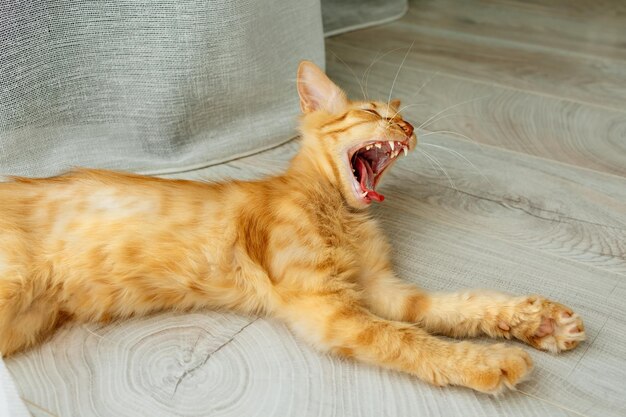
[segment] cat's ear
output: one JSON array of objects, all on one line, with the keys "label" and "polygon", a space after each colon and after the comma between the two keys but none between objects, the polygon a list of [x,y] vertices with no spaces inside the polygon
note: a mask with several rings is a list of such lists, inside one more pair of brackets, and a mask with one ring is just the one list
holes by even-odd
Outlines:
[{"label": "cat's ear", "polygon": [[325,110],[330,113],[335,113],[340,111],[347,106],[348,101],[344,92],[328,78],[324,72],[312,62],[308,61],[302,61],[298,67],[297,76],[297,88],[300,99],[301,110],[304,114],[318,110]]},{"label": "cat's ear", "polygon": [[394,99],[389,102],[390,107],[391,107],[396,111],[400,110],[401,102],[399,99]]}]

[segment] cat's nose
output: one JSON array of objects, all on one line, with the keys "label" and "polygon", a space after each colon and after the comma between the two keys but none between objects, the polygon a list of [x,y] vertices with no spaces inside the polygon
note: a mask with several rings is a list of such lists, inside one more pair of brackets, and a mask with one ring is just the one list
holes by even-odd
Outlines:
[{"label": "cat's nose", "polygon": [[408,137],[409,137],[413,134],[414,128],[411,124],[403,120],[402,120],[398,122],[398,124]]}]

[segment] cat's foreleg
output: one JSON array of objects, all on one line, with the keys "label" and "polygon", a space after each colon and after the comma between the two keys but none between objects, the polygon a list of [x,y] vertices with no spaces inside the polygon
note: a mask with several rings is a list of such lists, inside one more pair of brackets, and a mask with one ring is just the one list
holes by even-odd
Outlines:
[{"label": "cat's foreleg", "polygon": [[470,337],[480,335],[487,335],[492,337],[517,338],[538,349],[556,352],[573,349],[585,338],[584,326],[580,317],[567,307],[539,296],[514,296],[492,291],[478,290],[448,293],[428,293],[411,284],[402,281],[387,272],[364,282],[366,300],[369,307],[377,314],[395,320],[417,323],[427,331],[454,337]]},{"label": "cat's foreleg", "polygon": [[487,346],[464,342],[451,342],[442,340],[411,324],[381,319],[360,305],[360,301],[340,292],[335,292],[329,295],[302,295],[290,300],[276,313],[301,337],[307,340],[320,349],[368,363],[412,374],[427,382],[440,386],[457,385],[469,387],[479,391],[493,394],[514,386],[526,377],[532,367],[532,361],[524,350],[499,344]]}]

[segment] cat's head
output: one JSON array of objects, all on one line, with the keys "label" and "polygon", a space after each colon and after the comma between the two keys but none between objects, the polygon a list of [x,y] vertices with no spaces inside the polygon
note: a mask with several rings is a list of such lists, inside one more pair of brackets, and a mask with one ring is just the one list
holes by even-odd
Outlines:
[{"label": "cat's head", "polygon": [[322,173],[338,184],[346,201],[355,208],[365,208],[373,201],[381,201],[385,198],[375,190],[383,175],[397,159],[415,147],[417,139],[412,125],[404,120],[398,112],[400,104],[399,100],[392,100],[388,103],[375,101],[352,101],[347,98],[344,92],[327,77],[321,69],[311,62],[303,61],[298,68],[297,85],[303,115],[300,126],[304,148],[314,151],[307,153]]}]

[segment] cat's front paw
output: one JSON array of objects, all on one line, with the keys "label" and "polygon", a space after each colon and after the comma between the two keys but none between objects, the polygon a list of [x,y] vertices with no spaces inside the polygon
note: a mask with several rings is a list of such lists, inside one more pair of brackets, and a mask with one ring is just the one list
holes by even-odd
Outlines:
[{"label": "cat's front paw", "polygon": [[570,309],[558,303],[550,301],[538,296],[532,296],[526,298],[515,307],[512,316],[507,320],[501,321],[499,327],[519,339],[538,349],[549,351],[555,353],[572,349],[585,339],[584,325],[581,318]]},{"label": "cat's front paw", "polygon": [[526,379],[533,367],[532,359],[523,349],[507,346],[503,344],[494,344],[496,345],[483,346],[479,347],[477,354],[471,354],[467,356],[467,365],[464,372],[464,380],[462,384],[478,391],[490,394],[498,394],[508,389],[514,390],[516,385]]}]

